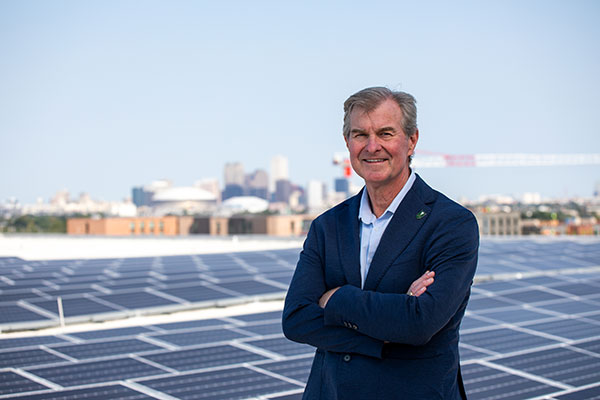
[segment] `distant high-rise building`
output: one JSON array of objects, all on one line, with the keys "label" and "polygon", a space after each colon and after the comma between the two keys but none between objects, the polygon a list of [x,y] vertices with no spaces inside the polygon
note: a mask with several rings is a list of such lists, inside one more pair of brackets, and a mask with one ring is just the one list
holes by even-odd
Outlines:
[{"label": "distant high-rise building", "polygon": [[334,184],[335,182],[335,192],[348,194],[349,192],[349,181],[348,179],[343,177],[344,178],[336,178]]},{"label": "distant high-rise building", "polygon": [[250,174],[246,175],[246,193],[250,196],[255,196],[267,200],[269,199],[269,177],[267,172],[259,169]]},{"label": "distant high-rise building", "polygon": [[239,162],[235,162],[231,163],[226,163],[224,167],[224,182],[225,186],[233,184],[243,187],[245,178],[243,164]]},{"label": "distant high-rise building", "polygon": [[222,193],[222,200],[224,201],[233,197],[236,197],[243,196],[246,194],[243,186],[236,184],[227,184],[224,189]]},{"label": "distant high-rise building", "polygon": [[308,182],[306,190],[306,201],[309,212],[318,212],[324,208],[325,196],[325,187],[324,183],[316,180],[312,180]]},{"label": "distant high-rise building", "polygon": [[272,158],[271,162],[271,166],[270,185],[269,189],[272,193],[276,191],[276,182],[280,180],[289,180],[288,160],[285,156],[277,155]]},{"label": "distant high-rise building", "polygon": [[55,196],[50,200],[50,203],[54,205],[58,205],[63,206],[70,202],[70,195],[68,190],[64,189],[56,192]]},{"label": "distant high-rise building", "polygon": [[243,164],[239,162],[234,162],[232,163],[226,163],[224,167],[224,181],[225,187],[222,194],[222,200],[226,200],[233,197],[243,196],[245,193],[245,176],[244,171]]},{"label": "distant high-rise building", "polygon": [[281,179],[276,182],[275,186],[276,186],[273,198],[275,202],[279,202],[288,203],[291,194],[293,189],[292,185],[290,181],[286,179]]},{"label": "distant high-rise building", "polygon": [[207,179],[202,179],[195,182],[194,186],[207,191],[213,194],[216,199],[218,205],[221,200],[221,192],[218,179],[214,178],[205,178]]},{"label": "distant high-rise building", "polygon": [[132,187],[132,200],[134,204],[138,207],[143,206],[150,206],[153,198],[155,194],[161,191],[172,187],[172,182],[168,180],[163,179],[154,181],[148,185],[141,187]]},{"label": "distant high-rise building", "polygon": [[540,204],[542,201],[541,194],[539,193],[527,192],[522,195],[522,202],[525,204]]},{"label": "distant high-rise building", "polygon": [[134,204],[138,207],[148,205],[150,204],[150,197],[151,197],[149,193],[145,192],[143,187],[133,187],[132,190],[132,200]]}]

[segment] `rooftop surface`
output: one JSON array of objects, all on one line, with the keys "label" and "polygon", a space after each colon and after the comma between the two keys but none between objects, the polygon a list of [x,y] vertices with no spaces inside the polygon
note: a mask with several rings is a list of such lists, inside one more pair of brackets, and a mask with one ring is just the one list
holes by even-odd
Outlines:
[{"label": "rooftop surface", "polygon": [[[280,325],[282,298],[294,268],[301,240],[272,240],[254,237],[221,239],[199,238],[178,241],[145,238],[119,239],[45,237],[0,237],[0,254],[7,255],[11,248],[20,248],[20,256],[0,258],[0,304],[2,308],[0,343],[0,398],[53,399],[57,398],[164,399],[299,399],[315,349],[285,340]],[[469,307],[462,326],[460,347],[464,380],[470,399],[590,399],[600,395],[600,240],[592,238],[526,238],[482,239],[479,265]],[[64,318],[60,318],[56,297],[61,296]],[[79,257],[84,248],[97,257]]]}]

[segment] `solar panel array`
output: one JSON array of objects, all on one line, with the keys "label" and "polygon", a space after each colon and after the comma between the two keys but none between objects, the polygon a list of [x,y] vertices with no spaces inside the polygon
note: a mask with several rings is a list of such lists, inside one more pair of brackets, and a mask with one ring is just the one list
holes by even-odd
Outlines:
[{"label": "solar panel array", "polygon": [[[47,336],[22,337],[0,340],[0,398],[55,399],[248,399],[299,399],[310,368],[314,348],[285,340],[280,327],[281,312],[276,312]],[[462,327],[460,345],[463,377],[470,399],[600,399],[600,241],[562,240],[539,241],[523,240],[482,241],[478,277]],[[212,281],[214,285],[233,282],[260,282],[267,275],[285,272],[296,262],[297,250],[210,256],[226,267],[221,275],[214,263],[210,269],[221,281]],[[242,261],[255,268],[254,260],[274,261],[267,270],[246,274],[247,280],[231,279],[231,270],[240,271]],[[142,260],[165,269],[165,258]],[[144,264],[137,260],[109,260],[126,265]],[[244,296],[256,295],[260,291],[244,292]],[[500,274],[505,280],[488,280]],[[12,260],[8,263],[22,265],[20,260]]]},{"label": "solar panel array", "polygon": [[12,258],[0,259],[0,305],[3,311],[0,315],[0,331],[57,326],[59,322],[59,309],[57,298],[61,297],[64,316],[67,323],[95,320],[104,320],[144,314],[154,314],[189,309],[226,305],[251,301],[257,299],[283,298],[297,261],[298,249],[286,250],[224,254],[114,259],[29,261]]}]

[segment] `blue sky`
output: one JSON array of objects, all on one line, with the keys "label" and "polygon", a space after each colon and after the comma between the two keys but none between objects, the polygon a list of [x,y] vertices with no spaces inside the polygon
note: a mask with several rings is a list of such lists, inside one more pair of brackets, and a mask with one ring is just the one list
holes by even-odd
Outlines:
[{"label": "blue sky", "polygon": [[[600,3],[596,1],[458,1],[390,2],[314,1],[292,2],[268,1],[31,1],[3,0],[0,7],[0,202],[12,196],[27,204],[66,187],[74,196],[86,191],[95,199],[118,200],[130,195],[131,187],[164,177],[178,185],[190,185],[198,179],[216,177],[222,181],[222,166],[229,161],[243,161],[247,171],[269,167],[271,157],[281,153],[289,158],[291,179],[300,185],[314,178],[330,184],[341,171],[331,163],[333,153],[346,150],[341,136],[342,104],[347,96],[365,87],[382,85],[412,93],[418,100],[420,137],[417,149],[453,154],[497,153],[599,153],[600,145]],[[463,169],[423,169],[417,172],[429,183],[454,198],[475,198],[481,194],[539,192],[546,196],[591,195],[600,177],[600,166]]]}]

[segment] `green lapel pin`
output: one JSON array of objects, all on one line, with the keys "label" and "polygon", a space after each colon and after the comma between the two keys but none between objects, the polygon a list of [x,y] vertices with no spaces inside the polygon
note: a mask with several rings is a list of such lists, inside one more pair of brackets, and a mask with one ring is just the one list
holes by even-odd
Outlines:
[{"label": "green lapel pin", "polygon": [[421,219],[427,214],[422,210],[418,212],[416,216],[417,219]]}]

